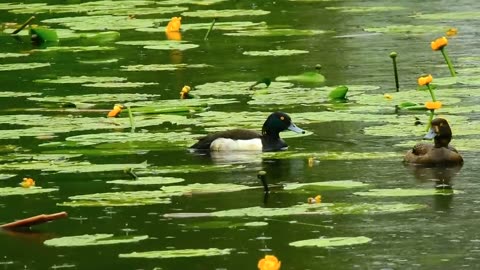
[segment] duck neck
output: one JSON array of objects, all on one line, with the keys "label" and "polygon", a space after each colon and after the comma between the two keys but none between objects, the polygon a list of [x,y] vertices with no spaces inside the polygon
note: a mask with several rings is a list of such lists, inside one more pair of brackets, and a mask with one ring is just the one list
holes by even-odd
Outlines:
[{"label": "duck neck", "polygon": [[280,132],[271,129],[263,128],[262,131],[262,136],[267,139],[270,140],[278,140],[280,138],[279,133]]},{"label": "duck neck", "polygon": [[451,140],[451,137],[445,136],[438,136],[434,138],[434,144],[435,148],[439,148],[444,147],[448,148],[448,146]]}]

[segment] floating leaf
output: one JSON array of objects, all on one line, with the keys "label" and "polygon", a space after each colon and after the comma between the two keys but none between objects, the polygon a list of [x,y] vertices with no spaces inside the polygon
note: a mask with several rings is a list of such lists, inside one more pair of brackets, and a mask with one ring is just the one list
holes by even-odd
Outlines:
[{"label": "floating leaf", "polygon": [[199,5],[203,6],[210,5],[222,2],[229,1],[227,0],[165,0],[155,3],[158,5],[173,5],[186,4]]},{"label": "floating leaf", "polygon": [[325,81],[325,77],[317,72],[306,72],[299,75],[280,76],[275,79],[275,80],[280,81],[293,81],[305,83],[322,83]]},{"label": "floating leaf", "polygon": [[105,64],[116,63],[120,60],[119,59],[115,59],[93,60],[78,60],[79,63],[86,64],[93,64],[91,65],[100,64]]},{"label": "floating leaf", "polygon": [[121,82],[128,80],[126,79],[128,78],[120,77],[108,77],[86,76],[81,76],[77,77],[69,76],[62,76],[55,79],[41,79],[35,80],[35,82],[40,83],[46,83],[67,84],[75,84],[96,83]]},{"label": "floating leaf", "polygon": [[374,27],[364,28],[364,31],[370,32],[389,33],[393,33],[410,34],[414,35],[423,34],[427,34],[436,33],[443,34],[445,31],[445,27],[438,25],[390,25],[383,27]]},{"label": "floating leaf", "polygon": [[113,50],[117,49],[115,47],[101,46],[50,46],[45,48],[39,49],[34,49],[30,51],[35,52],[81,52],[100,51],[106,51]]},{"label": "floating leaf", "polygon": [[185,180],[182,178],[170,177],[154,176],[152,177],[141,177],[137,179],[131,180],[114,180],[108,181],[106,182],[110,184],[129,185],[162,185],[176,183],[182,182]]},{"label": "floating leaf", "polygon": [[[95,16],[81,16],[57,18],[53,18],[47,19],[42,21],[42,23],[48,23],[59,24],[67,27],[74,30],[81,31],[94,31],[117,30],[121,30],[141,28],[156,27],[158,24],[166,22],[170,20],[165,18],[161,19],[142,19],[138,18],[132,19],[127,16],[99,15]],[[78,11],[72,11],[76,13]]]},{"label": "floating leaf", "polygon": [[453,11],[451,12],[436,13],[426,14],[418,14],[409,16],[417,19],[432,20],[450,21],[451,20],[475,20],[480,16],[480,12],[478,11]]},{"label": "floating leaf", "polygon": [[346,13],[363,13],[380,12],[384,12],[395,11],[404,10],[407,8],[400,6],[365,6],[363,7],[359,6],[355,7],[351,6],[352,7],[345,6],[341,6],[343,7],[325,7],[326,10],[331,10],[338,11]]},{"label": "floating leaf", "polygon": [[447,195],[447,196],[455,194],[459,194],[463,193],[462,191],[447,189],[408,189],[396,188],[394,189],[372,189],[368,191],[364,192],[354,192],[355,195],[365,196],[382,197],[399,197],[420,196],[443,195]]},{"label": "floating leaf", "polygon": [[147,65],[135,65],[121,66],[122,71],[169,71],[182,69],[189,68],[200,68],[211,67],[210,65],[204,64],[151,64]]},{"label": "floating leaf", "polygon": [[232,36],[310,36],[328,33],[332,31],[316,30],[312,30],[292,29],[288,29],[284,28],[278,29],[272,28],[270,29],[255,29],[226,33],[223,35]]},{"label": "floating leaf", "polygon": [[22,92],[4,91],[0,91],[0,97],[24,97],[35,96],[42,95],[42,93],[38,92]]},{"label": "floating leaf", "polygon": [[0,197],[7,196],[20,195],[25,196],[23,195],[28,195],[46,193],[57,191],[59,190],[55,188],[43,188],[36,186],[34,187],[27,188],[19,187],[6,187],[0,188]]},{"label": "floating leaf", "polygon": [[12,58],[28,56],[30,54],[24,53],[0,53],[0,58]]},{"label": "floating leaf", "polygon": [[[165,50],[186,50],[195,48],[199,47],[199,45],[193,44],[188,43],[184,41],[164,40],[131,40],[127,41],[122,41],[116,42],[116,44],[125,45],[142,46],[146,49]],[[186,67],[186,64],[182,64],[185,65]]]},{"label": "floating leaf", "polygon": [[337,189],[341,189],[356,188],[368,186],[369,185],[362,182],[361,182],[349,180],[344,180],[340,181],[326,181],[320,182],[298,183],[286,183],[283,188],[284,190],[305,189],[313,189],[317,190],[318,189],[322,190]]},{"label": "floating leaf", "polygon": [[20,63],[4,64],[0,64],[0,71],[12,71],[19,70],[34,69],[39,68],[46,67],[50,66],[50,63],[36,63],[32,62],[30,63]]},{"label": "floating leaf", "polygon": [[[250,95],[258,91],[258,89],[252,90],[249,89],[251,85],[255,83],[255,82],[226,81],[219,81],[217,82],[207,83],[200,85],[195,86],[195,94],[199,96],[222,96],[245,95]],[[268,93],[273,92],[293,86],[293,84],[286,82],[272,82],[268,88]]]},{"label": "floating leaf", "polygon": [[149,259],[156,258],[170,258],[193,257],[204,257],[217,256],[230,255],[232,249],[224,249],[210,248],[208,249],[192,249],[172,250],[154,251],[140,252],[136,252],[125,254],[119,254],[119,258],[145,258]]},{"label": "floating leaf", "polygon": [[152,82],[98,82],[100,83],[95,83],[83,84],[82,86],[88,87],[105,88],[139,88],[144,86],[153,85],[158,85],[158,83]]},{"label": "floating leaf", "polygon": [[94,234],[90,235],[86,234],[85,235],[69,236],[65,237],[55,238],[44,241],[44,245],[48,246],[59,247],[72,247],[89,246],[106,245],[128,243],[135,243],[149,238],[148,235],[132,236],[115,236],[112,234]]},{"label": "floating leaf", "polygon": [[328,96],[330,100],[344,100],[346,99],[346,95],[348,91],[348,87],[344,86],[338,86],[338,87],[331,91]]},{"label": "floating leaf", "polygon": [[219,211],[208,213],[176,213],[166,214],[163,216],[172,218],[199,217],[241,217],[245,216],[252,217],[272,217],[279,216],[302,215],[331,215],[354,214],[377,214],[394,213],[417,210],[425,208],[425,205],[417,204],[405,204],[401,203],[381,204],[357,203],[353,204],[343,203],[323,203],[319,204],[306,204],[296,205],[285,208],[273,208],[253,207],[236,209]]},{"label": "floating leaf", "polygon": [[238,16],[256,16],[265,15],[270,13],[270,11],[266,11],[257,9],[251,10],[253,9],[225,9],[223,10],[203,10],[191,11],[183,12],[181,16],[192,17],[215,18],[220,18]]},{"label": "floating leaf", "polygon": [[287,56],[303,54],[309,53],[309,51],[301,50],[296,50],[282,49],[284,50],[279,49],[279,50],[258,51],[247,51],[243,52],[244,55],[255,56]]},{"label": "floating leaf", "polygon": [[269,224],[266,222],[247,222],[249,223],[245,223],[244,226],[251,227],[259,227],[266,226]]},{"label": "floating leaf", "polygon": [[373,239],[362,236],[358,237],[343,237],[323,238],[311,239],[292,242],[288,245],[296,247],[327,247],[346,246],[369,243]]},{"label": "floating leaf", "polygon": [[14,177],[15,176],[17,175],[15,174],[0,174],[0,180],[3,180]]},{"label": "floating leaf", "polygon": [[207,165],[202,165],[194,164],[192,165],[181,165],[169,166],[155,167],[151,167],[144,173],[153,174],[158,174],[181,173],[195,173],[204,172],[221,171],[230,172],[236,169],[245,169],[244,165],[225,164]]},{"label": "floating leaf", "polygon": [[[75,104],[78,103],[94,103],[92,102],[100,103],[98,102],[104,103],[121,102],[141,100],[147,100],[159,97],[161,95],[151,94],[127,93],[111,93],[107,94],[91,94],[81,95],[59,96],[36,97],[28,98],[28,99],[33,101],[44,102],[49,102],[66,103],[70,102]],[[76,82],[75,78],[69,77],[72,79],[66,79],[64,82],[61,78],[59,79],[47,80],[49,79],[41,80],[47,83],[51,83],[53,80],[53,83],[85,83],[80,76]],[[115,78],[117,77],[97,77],[99,81],[108,78]],[[88,77],[91,81],[93,77]],[[123,80],[125,78],[117,78]]]},{"label": "floating leaf", "polygon": [[30,35],[33,39],[42,43],[47,42],[55,42],[59,41],[57,33],[55,30],[41,27],[31,27],[30,30]]}]

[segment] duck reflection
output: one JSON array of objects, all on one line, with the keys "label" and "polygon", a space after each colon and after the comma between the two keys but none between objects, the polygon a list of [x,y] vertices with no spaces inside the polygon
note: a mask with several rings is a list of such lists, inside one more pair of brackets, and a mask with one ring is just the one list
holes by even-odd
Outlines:
[{"label": "duck reflection", "polygon": [[453,178],[458,174],[462,167],[462,165],[453,166],[449,167],[430,167],[407,165],[407,167],[413,174],[416,180],[421,183],[433,183],[435,189],[442,190],[446,192],[451,191],[451,195],[444,195],[446,196],[438,195],[434,195],[434,210],[449,210],[453,199]]}]

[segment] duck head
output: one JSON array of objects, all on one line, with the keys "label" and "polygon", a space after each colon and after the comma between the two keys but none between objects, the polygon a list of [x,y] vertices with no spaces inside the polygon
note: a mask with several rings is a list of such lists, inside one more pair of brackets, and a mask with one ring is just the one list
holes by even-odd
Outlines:
[{"label": "duck head", "polygon": [[288,129],[297,133],[305,133],[305,131],[297,126],[292,122],[290,117],[286,113],[280,112],[273,112],[267,119],[263,125],[262,130],[262,135],[266,135],[275,137],[279,137],[279,132],[283,131]]},{"label": "duck head", "polygon": [[431,121],[431,127],[429,131],[424,137],[424,139],[431,139],[433,138],[435,143],[435,147],[447,147],[450,142],[452,138],[452,132],[448,123],[445,119],[439,118],[437,118]]}]

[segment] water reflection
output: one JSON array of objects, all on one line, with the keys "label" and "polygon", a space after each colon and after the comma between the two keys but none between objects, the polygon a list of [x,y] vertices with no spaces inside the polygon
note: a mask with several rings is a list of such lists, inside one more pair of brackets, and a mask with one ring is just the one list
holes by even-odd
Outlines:
[{"label": "water reflection", "polygon": [[255,163],[260,164],[262,161],[262,151],[213,151],[208,154],[214,162],[220,164],[229,164],[250,163]]}]

